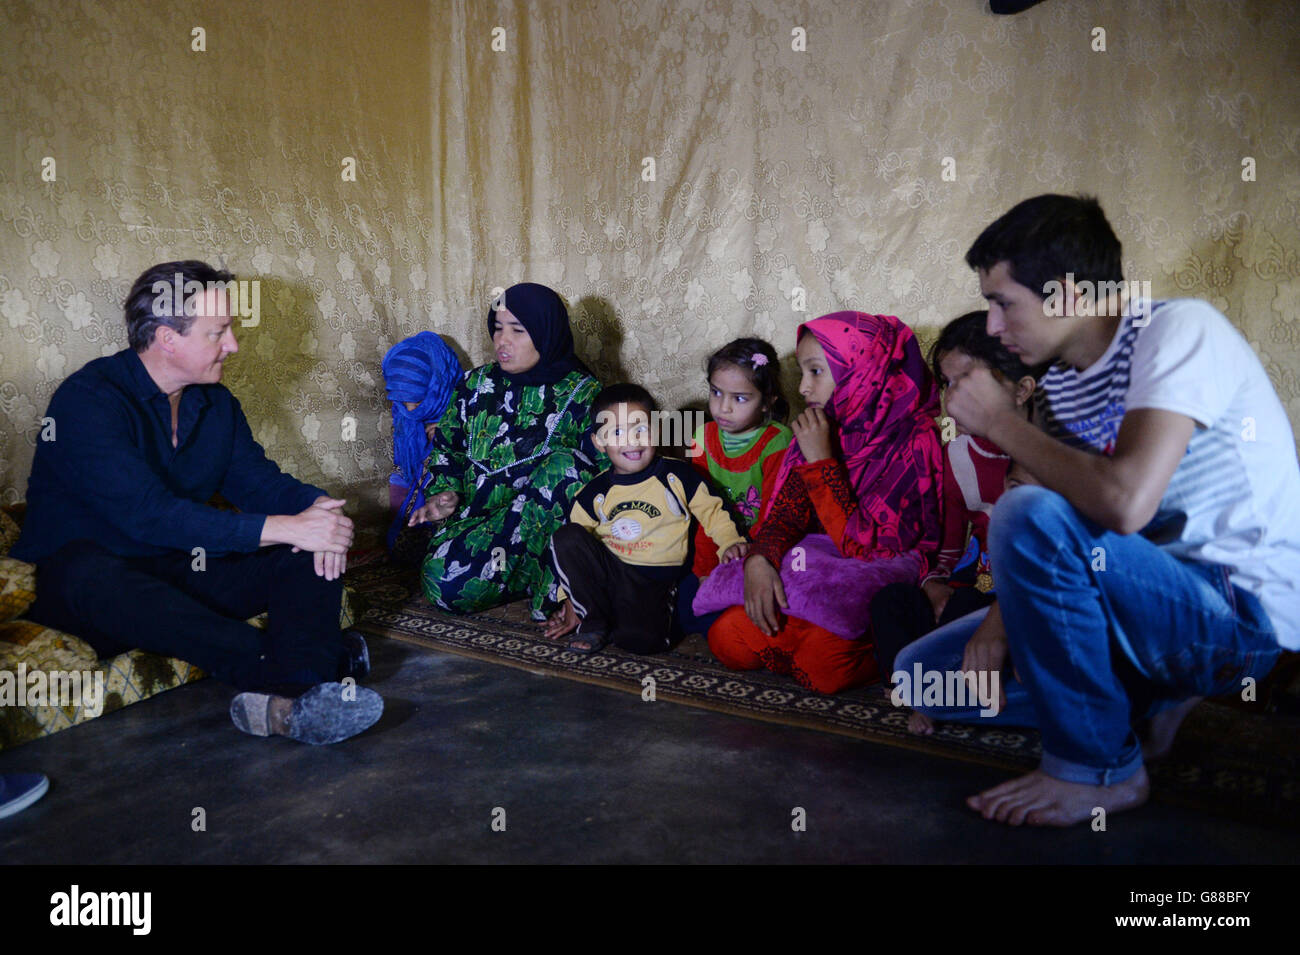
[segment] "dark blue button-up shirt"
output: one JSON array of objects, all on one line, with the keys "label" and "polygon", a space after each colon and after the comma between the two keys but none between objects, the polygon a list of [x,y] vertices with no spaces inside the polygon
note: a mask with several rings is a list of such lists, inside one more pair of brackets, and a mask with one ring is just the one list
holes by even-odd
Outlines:
[{"label": "dark blue button-up shirt", "polygon": [[[36,563],[72,540],[89,539],[122,556],[145,556],[202,546],[208,555],[257,551],[266,516],[299,513],[325,492],[281,472],[254,439],[238,400],[221,383],[185,386],[178,408],[177,447],[172,447],[171,404],[132,349],[125,350],[90,362],[66,379],[53,394],[46,415],[53,420],[53,440],[38,439],[27,495],[27,509],[21,537],[11,552],[15,558]],[[220,511],[206,504],[217,491],[242,512]]]}]

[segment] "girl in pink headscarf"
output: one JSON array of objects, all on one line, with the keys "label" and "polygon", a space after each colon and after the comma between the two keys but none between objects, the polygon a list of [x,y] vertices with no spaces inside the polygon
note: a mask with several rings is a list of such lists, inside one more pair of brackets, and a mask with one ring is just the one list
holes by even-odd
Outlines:
[{"label": "girl in pink headscarf", "polygon": [[799,326],[797,353],[807,410],[793,423],[794,439],[764,499],[748,559],[719,568],[704,581],[693,607],[698,614],[728,608],[709,631],[710,649],[727,667],[791,673],[801,685],[829,694],[878,679],[869,628],[869,604],[876,591],[893,582],[920,582],[941,539],[940,500],[942,453],[935,418],[939,411],[938,390],[912,331],[895,317],[840,311]]}]

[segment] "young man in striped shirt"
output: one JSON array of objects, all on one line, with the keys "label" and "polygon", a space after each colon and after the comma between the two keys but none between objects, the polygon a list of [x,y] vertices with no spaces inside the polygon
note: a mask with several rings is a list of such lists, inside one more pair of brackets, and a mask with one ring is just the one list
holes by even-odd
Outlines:
[{"label": "young man in striped shirt", "polygon": [[1268,673],[1283,649],[1300,649],[1300,466],[1289,420],[1256,354],[1226,318],[1204,300],[1153,302],[1132,294],[1121,273],[1121,246],[1095,199],[1045,194],[1023,201],[983,231],[966,255],[989,304],[988,330],[1028,364],[1053,362],[1040,387],[1033,423],[1016,411],[989,372],[978,368],[949,387],[946,410],[964,430],[995,442],[1041,483],[1008,491],[994,508],[989,539],[1005,636],[992,627],[975,630],[967,656],[990,670],[1012,664],[1042,736],[1043,758],[1039,769],[967,800],[984,817],[1012,824],[1067,825],[1143,804],[1150,788],[1143,761],[1164,754],[1185,714],[1203,696],[1247,692]]}]

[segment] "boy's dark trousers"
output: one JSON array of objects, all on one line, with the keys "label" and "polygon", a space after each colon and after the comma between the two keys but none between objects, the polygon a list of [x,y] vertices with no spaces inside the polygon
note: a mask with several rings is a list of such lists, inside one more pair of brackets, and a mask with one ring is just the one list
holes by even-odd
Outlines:
[{"label": "boy's dark trousers", "polygon": [[603,633],[614,645],[634,653],[643,654],[662,652],[670,647],[673,629],[675,579],[656,579],[621,561],[591,532],[575,524],[564,524],[551,538],[552,563],[558,578],[582,619],[579,634]]},{"label": "boy's dark trousers", "polygon": [[993,593],[981,591],[973,587],[958,587],[950,596],[938,621],[935,618],[933,606],[921,587],[908,583],[896,583],[883,588],[871,602],[870,611],[879,672],[887,686],[891,681],[895,657],[904,647],[926,635],[938,627],[992,604],[996,598]]}]

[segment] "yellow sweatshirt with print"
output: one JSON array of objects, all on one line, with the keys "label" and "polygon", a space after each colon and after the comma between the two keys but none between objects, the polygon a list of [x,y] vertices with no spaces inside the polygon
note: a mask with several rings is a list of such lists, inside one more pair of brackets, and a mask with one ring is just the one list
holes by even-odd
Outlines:
[{"label": "yellow sweatshirt with print", "polygon": [[620,475],[611,468],[594,477],[573,500],[569,521],[589,529],[617,558],[655,579],[677,579],[685,569],[693,533],[692,520],[697,520],[721,552],[746,539],[738,521],[726,508],[723,501],[694,468],[682,461],[658,457],[648,468],[633,475]]}]

